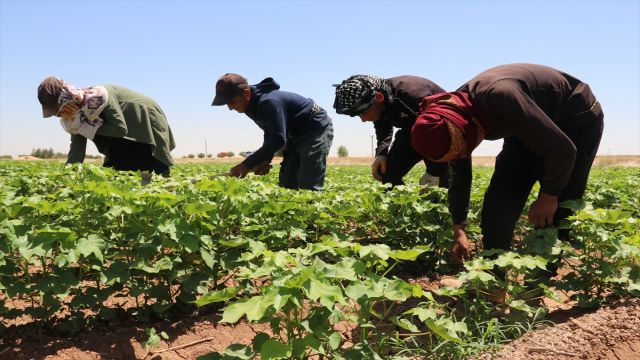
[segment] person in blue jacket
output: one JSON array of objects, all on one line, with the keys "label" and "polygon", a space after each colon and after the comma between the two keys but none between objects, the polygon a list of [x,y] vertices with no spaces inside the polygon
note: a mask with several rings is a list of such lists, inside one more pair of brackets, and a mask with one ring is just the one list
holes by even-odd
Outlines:
[{"label": "person in blue jacket", "polygon": [[332,121],[324,109],[311,99],[291,92],[281,91],[278,83],[269,77],[254,85],[249,85],[247,79],[238,74],[228,73],[218,79],[216,83],[216,94],[211,106],[226,105],[231,110],[246,114],[250,118],[264,131],[264,141],[262,147],[255,151],[242,162],[230,169],[229,176],[243,177],[251,171],[258,175],[267,174],[271,167],[270,163],[277,150],[283,149],[283,160],[281,164],[279,176],[279,185],[286,188],[297,189],[322,190],[326,171],[326,161],[333,139],[333,130]]}]

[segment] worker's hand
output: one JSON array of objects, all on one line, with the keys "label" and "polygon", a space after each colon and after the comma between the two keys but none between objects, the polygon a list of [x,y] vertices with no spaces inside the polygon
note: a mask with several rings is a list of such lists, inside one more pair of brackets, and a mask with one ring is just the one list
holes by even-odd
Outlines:
[{"label": "worker's hand", "polygon": [[387,157],[385,156],[377,156],[374,161],[372,165],[372,175],[376,180],[381,181],[383,180],[382,176],[386,173],[387,167]]},{"label": "worker's hand", "polygon": [[250,169],[243,164],[241,163],[231,168],[228,174],[229,176],[240,177],[245,177],[250,171]]},{"label": "worker's hand", "polygon": [[454,233],[453,242],[451,250],[451,256],[454,262],[461,265],[464,261],[471,259],[471,246],[465,233],[463,225],[454,225]]},{"label": "worker's hand", "polygon": [[540,192],[538,199],[533,202],[528,211],[528,221],[535,226],[539,228],[544,228],[553,225],[553,219],[558,207],[558,203],[557,196],[550,195]]},{"label": "worker's hand", "polygon": [[267,175],[270,171],[272,167],[270,163],[271,161],[270,159],[265,161],[253,168],[253,172],[257,175]]},{"label": "worker's hand", "polygon": [[75,118],[76,114],[79,110],[79,108],[75,103],[71,102],[66,104],[58,111],[57,117],[58,116],[63,119],[69,121],[73,120]]}]

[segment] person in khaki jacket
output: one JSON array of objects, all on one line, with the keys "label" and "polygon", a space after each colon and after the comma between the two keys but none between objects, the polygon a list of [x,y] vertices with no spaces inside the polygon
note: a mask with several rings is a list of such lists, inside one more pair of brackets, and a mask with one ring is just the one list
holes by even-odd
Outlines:
[{"label": "person in khaki jacket", "polygon": [[159,105],[151,98],[120,86],[112,85],[96,86],[79,89],[57,77],[50,76],[43,80],[38,88],[38,99],[41,104],[44,118],[58,116],[64,130],[71,134],[71,144],[67,159],[67,164],[82,163],[85,159],[87,139],[92,140],[100,153],[106,157],[103,166],[125,171],[142,171],[142,184],[150,182],[152,172],[168,177],[170,173],[170,167],[174,165],[170,152],[175,146],[173,136],[165,115]]}]

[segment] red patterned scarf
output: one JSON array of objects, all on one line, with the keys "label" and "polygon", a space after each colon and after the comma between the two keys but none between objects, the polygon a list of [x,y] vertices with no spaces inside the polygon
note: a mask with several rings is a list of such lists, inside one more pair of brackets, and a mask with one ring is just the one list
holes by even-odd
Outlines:
[{"label": "red patterned scarf", "polygon": [[494,127],[478,110],[474,108],[467,92],[453,92],[433,95],[425,97],[420,107],[420,114],[412,128],[411,137],[412,147],[425,158],[438,162],[446,162],[451,160],[471,157],[471,152],[485,139],[485,134]]}]

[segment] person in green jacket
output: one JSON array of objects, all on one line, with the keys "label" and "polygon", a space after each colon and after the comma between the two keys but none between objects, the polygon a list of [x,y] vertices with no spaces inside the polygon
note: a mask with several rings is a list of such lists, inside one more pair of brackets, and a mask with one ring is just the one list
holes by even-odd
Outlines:
[{"label": "person in green jacket", "polygon": [[142,171],[142,184],[150,182],[152,172],[168,177],[170,173],[170,168],[174,163],[170,153],[175,147],[174,139],[166,117],[159,105],[151,98],[120,86],[113,85],[95,86],[87,88],[77,88],[56,77],[50,76],[43,80],[38,88],[38,99],[41,104],[44,118],[58,116],[64,130],[71,134],[71,144],[67,159],[67,164],[82,163],[85,159],[87,139],[92,140],[100,153],[106,157],[103,166],[125,171]]}]

